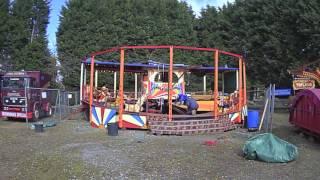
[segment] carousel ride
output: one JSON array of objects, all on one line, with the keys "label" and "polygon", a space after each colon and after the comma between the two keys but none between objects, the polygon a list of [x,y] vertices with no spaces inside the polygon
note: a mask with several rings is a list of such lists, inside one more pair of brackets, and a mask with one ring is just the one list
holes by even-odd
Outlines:
[{"label": "carousel ride", "polygon": [[[106,128],[109,123],[118,123],[119,128],[150,129],[153,134],[172,134],[177,135],[211,133],[225,131],[235,128],[235,124],[241,124],[246,114],[246,80],[245,65],[241,55],[231,53],[211,48],[202,48],[182,46],[124,46],[109,49],[99,52],[92,53],[89,58],[81,61],[81,74],[80,87],[81,99],[83,106],[86,110],[88,119],[93,127]],[[150,60],[143,62],[125,63],[125,52],[138,49],[149,49],[153,50],[162,49],[167,49],[169,52],[169,63],[162,63]],[[174,64],[174,51],[200,51],[211,52],[214,66],[189,65],[181,64]],[[186,75],[195,74],[202,77],[203,82],[192,82],[204,87],[202,93],[186,91]],[[103,71],[113,75],[113,87],[99,86],[98,80]],[[228,56],[236,62],[237,67],[219,67],[219,56]],[[127,74],[134,74],[134,92],[125,92],[124,81]],[[102,60],[98,56],[109,53],[119,52],[119,61],[110,61]],[[207,90],[207,80],[209,76],[213,77],[213,89]]]}]

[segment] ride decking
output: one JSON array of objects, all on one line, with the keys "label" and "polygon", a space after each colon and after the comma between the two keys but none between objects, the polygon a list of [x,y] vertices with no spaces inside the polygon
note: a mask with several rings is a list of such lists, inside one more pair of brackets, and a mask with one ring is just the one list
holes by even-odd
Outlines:
[{"label": "ride decking", "polygon": [[215,118],[211,116],[197,116],[193,117],[188,116],[186,121],[181,115],[180,117],[181,119],[177,118],[172,121],[163,120],[167,117],[166,116],[150,115],[148,118],[149,128],[152,134],[159,135],[186,135],[207,134],[211,134],[223,132],[230,130],[235,129],[235,126],[228,116],[219,116]]}]

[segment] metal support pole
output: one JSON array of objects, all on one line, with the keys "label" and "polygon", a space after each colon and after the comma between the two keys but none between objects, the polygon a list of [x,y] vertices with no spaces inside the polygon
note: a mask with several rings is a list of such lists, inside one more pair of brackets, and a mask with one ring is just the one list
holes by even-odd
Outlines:
[{"label": "metal support pole", "polygon": [[273,115],[274,111],[275,97],[275,84],[273,84],[272,89],[272,97],[271,95],[272,100],[270,114],[270,133],[272,133],[273,123]]},{"label": "metal support pole", "polygon": [[138,94],[137,95],[138,89],[137,90],[138,86],[137,88],[138,84],[137,86],[138,83],[138,74],[137,73],[133,74],[135,75],[135,95],[134,96],[135,100],[137,100]]},{"label": "metal support pole", "polygon": [[204,75],[203,78],[203,93],[206,94],[206,75]]},{"label": "metal support pole", "polygon": [[239,70],[237,70],[236,73],[236,90],[239,91]]},{"label": "metal support pole", "polygon": [[114,72],[114,98],[118,97],[117,96],[117,72]]},{"label": "metal support pole", "polygon": [[95,88],[99,87],[98,86],[98,72],[99,71],[95,70]]},{"label": "metal support pole", "polygon": [[84,85],[86,86],[87,82],[86,80],[87,76],[87,72],[85,67],[84,70],[84,79],[83,77],[84,81]]},{"label": "metal support pole", "polygon": [[224,74],[224,73],[223,71],[221,75],[222,81],[222,94],[224,97],[225,87]]},{"label": "metal support pole", "polygon": [[120,52],[120,74],[119,91],[120,100],[119,107],[119,127],[122,128],[123,128],[123,118],[122,120],[123,112],[124,99],[123,89],[124,73],[124,49],[121,49]]},{"label": "metal support pole", "polygon": [[[61,122],[62,119],[61,106],[61,92],[60,88],[58,92],[59,100],[59,116]],[[90,107],[91,107],[91,106],[90,105]],[[91,111],[90,110],[90,112],[91,112]]]},{"label": "metal support pole", "polygon": [[81,67],[80,78],[80,104],[82,104],[82,100],[83,90],[83,81],[84,67],[84,63],[81,63]]},{"label": "metal support pole", "polygon": [[168,97],[169,109],[169,118],[168,116],[169,121],[172,121],[172,99],[173,93],[172,84],[173,76],[172,78],[173,68],[173,46],[170,46],[170,51],[169,55],[170,59],[169,62],[170,60],[169,73],[169,83],[168,87],[169,91]]},{"label": "metal support pole", "polygon": [[239,104],[238,109],[240,113],[240,123],[242,120],[242,111],[243,95],[243,83],[242,79],[243,75],[242,70],[243,65],[242,64],[242,58],[239,58]]},{"label": "metal support pole", "polygon": [[247,104],[247,95],[246,80],[247,82],[246,77],[246,66],[244,60],[243,63],[243,84],[244,88],[243,86],[244,91],[243,94],[244,94],[243,101],[243,105],[246,106]]},{"label": "metal support pole", "polygon": [[94,71],[94,56],[92,56],[91,59],[90,75],[90,92],[89,103],[89,107],[90,111],[89,113],[90,125],[92,122],[92,112],[93,96],[93,84],[94,78],[93,80],[94,73],[93,75]]},{"label": "metal support pole", "polygon": [[84,73],[83,84],[85,89],[84,90],[85,94],[84,92],[83,97],[84,99],[88,99],[87,95],[88,95],[89,92],[87,92],[88,88],[87,87],[87,71],[85,66],[84,68]]},{"label": "metal support pole", "polygon": [[78,105],[82,103],[80,103],[78,104],[78,94],[79,93],[75,92],[75,105]]},{"label": "metal support pole", "polygon": [[214,116],[217,117],[218,115],[218,66],[219,56],[219,52],[217,49],[214,54]]},{"label": "metal support pole", "polygon": [[266,97],[268,100],[267,108],[266,112],[265,121],[265,131],[268,132],[269,132],[270,128],[269,130],[270,126],[269,127],[270,123],[269,125],[270,117],[270,110],[272,102],[271,102],[272,100],[271,98],[272,94],[271,96],[272,91],[271,93],[272,89],[272,85],[270,84],[268,89],[267,90]]},{"label": "metal support pole", "polygon": [[59,89],[55,91],[57,91],[56,96],[55,102],[54,106],[55,106],[53,117],[53,119],[56,119],[58,105],[59,103],[59,90]]},{"label": "metal support pole", "polygon": [[69,94],[73,95],[69,92],[67,92],[67,100],[66,98],[67,102],[67,109],[66,107],[68,115],[70,112],[70,105],[69,100],[70,102],[69,98]]}]

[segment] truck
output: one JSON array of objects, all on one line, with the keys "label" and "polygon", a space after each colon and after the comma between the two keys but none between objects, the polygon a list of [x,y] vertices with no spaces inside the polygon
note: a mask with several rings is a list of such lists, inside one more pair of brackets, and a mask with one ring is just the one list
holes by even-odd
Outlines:
[{"label": "truck", "polygon": [[37,120],[41,117],[48,116],[52,116],[52,108],[48,94],[48,86],[49,88],[51,78],[50,75],[43,73],[39,71],[14,71],[3,73],[1,77],[0,102],[0,116],[9,118],[7,119],[23,118],[31,120]]}]

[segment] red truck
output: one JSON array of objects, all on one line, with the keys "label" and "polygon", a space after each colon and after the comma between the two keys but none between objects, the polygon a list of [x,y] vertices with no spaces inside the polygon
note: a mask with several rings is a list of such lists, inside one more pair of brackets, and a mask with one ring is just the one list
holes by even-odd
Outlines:
[{"label": "red truck", "polygon": [[1,75],[1,79],[0,102],[1,103],[0,110],[0,116],[4,117],[13,118],[27,118],[31,120],[36,120],[43,116],[48,116],[52,115],[52,108],[49,100],[47,88],[48,88],[51,78],[50,76],[46,74],[39,71],[20,71],[16,72],[7,72]]}]

